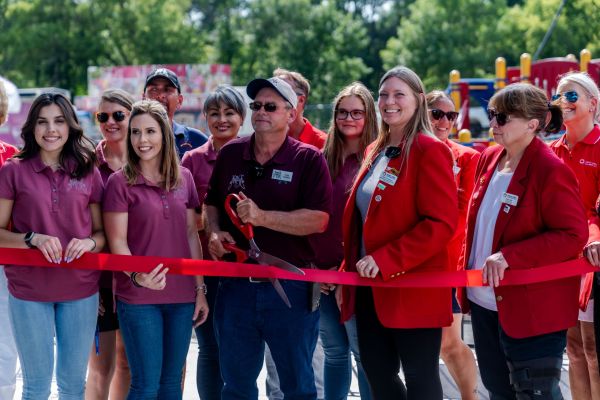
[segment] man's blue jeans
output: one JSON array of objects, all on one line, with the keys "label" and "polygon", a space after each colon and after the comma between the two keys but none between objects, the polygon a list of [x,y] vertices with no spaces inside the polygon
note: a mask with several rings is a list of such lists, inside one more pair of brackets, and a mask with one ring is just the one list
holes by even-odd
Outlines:
[{"label": "man's blue jeans", "polygon": [[20,300],[9,294],[9,309],[14,336],[18,351],[24,380],[22,400],[47,400],[50,394],[54,363],[54,340],[56,336],[56,378],[60,400],[82,400],[84,396],[87,364],[96,326],[98,305],[98,293],[84,299],[62,302],[40,302]]},{"label": "man's blue jeans", "polygon": [[321,305],[320,334],[325,355],[324,376],[325,400],[346,400],[351,383],[352,375],[350,352],[354,355],[357,367],[360,396],[362,400],[371,400],[369,385],[360,360],[355,318],[353,317],[344,324],[340,324],[340,312],[336,303],[334,292],[321,296]]},{"label": "man's blue jeans", "polygon": [[216,329],[222,374],[224,385],[222,395],[222,400],[239,399],[258,399],[258,390],[256,381],[263,365],[265,341],[269,346],[276,365],[280,381],[280,386],[287,400],[316,400],[316,391],[311,363],[318,335],[319,311],[309,311],[309,286],[306,282],[280,281],[292,305],[291,309],[285,305],[269,282],[261,283],[251,283],[246,279],[221,278],[216,303],[214,320]]},{"label": "man's blue jeans", "polygon": [[194,307],[194,303],[141,305],[117,301],[117,308],[120,327],[125,346],[132,377],[128,400],[156,399],[167,400],[178,400],[182,399],[181,382],[181,376],[191,340]]}]

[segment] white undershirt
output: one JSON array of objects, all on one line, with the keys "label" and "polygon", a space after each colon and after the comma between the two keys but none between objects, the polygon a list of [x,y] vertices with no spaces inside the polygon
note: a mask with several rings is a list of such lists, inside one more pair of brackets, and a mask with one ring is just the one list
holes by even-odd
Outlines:
[{"label": "white undershirt", "polygon": [[[495,170],[482,201],[477,217],[474,234],[474,239],[467,269],[478,270],[482,269],[486,260],[492,253],[492,248],[495,226],[497,218],[502,206],[502,196],[506,191],[514,173],[503,173]],[[493,311],[497,311],[495,295],[493,287],[486,286],[484,287],[472,287],[467,288],[467,295],[469,300],[480,306]]]}]

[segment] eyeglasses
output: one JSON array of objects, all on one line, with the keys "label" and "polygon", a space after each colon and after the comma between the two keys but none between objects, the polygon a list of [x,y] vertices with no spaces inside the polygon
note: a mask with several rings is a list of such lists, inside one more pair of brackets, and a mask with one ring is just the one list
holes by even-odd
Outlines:
[{"label": "eyeglasses", "polygon": [[253,111],[259,111],[263,106],[265,111],[270,113],[275,112],[278,108],[277,104],[271,102],[267,103],[256,102],[252,102],[249,104],[249,108]]},{"label": "eyeglasses", "polygon": [[459,113],[454,111],[444,112],[442,110],[438,109],[431,109],[430,111],[432,116],[434,120],[441,120],[445,115],[449,122],[452,122],[457,119]]},{"label": "eyeglasses", "polygon": [[349,111],[344,109],[337,109],[335,115],[336,113],[336,119],[339,120],[346,120],[349,116],[354,120],[359,120],[363,119],[365,115],[365,111],[361,110],[353,110]]},{"label": "eyeglasses", "polygon": [[495,118],[497,123],[499,126],[503,126],[509,122],[510,120],[510,115],[507,114],[502,112],[499,113],[492,109],[488,109],[487,114],[490,122]]},{"label": "eyeglasses", "polygon": [[573,103],[577,102],[578,98],[578,93],[575,91],[566,91],[568,92],[561,93],[557,93],[551,97],[553,102],[558,100],[562,97],[564,97],[568,103]]},{"label": "eyeglasses", "polygon": [[126,117],[126,116],[125,112],[121,111],[116,111],[111,114],[103,112],[100,112],[96,113],[96,119],[101,123],[105,123],[110,119],[108,118],[112,115],[113,120],[116,122],[122,122]]}]

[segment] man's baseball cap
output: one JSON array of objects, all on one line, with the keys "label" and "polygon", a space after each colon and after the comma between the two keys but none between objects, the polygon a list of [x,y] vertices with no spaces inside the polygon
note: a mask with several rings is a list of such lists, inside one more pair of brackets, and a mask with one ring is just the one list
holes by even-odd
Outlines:
[{"label": "man's baseball cap", "polygon": [[282,79],[275,77],[267,79],[261,78],[255,79],[248,83],[246,90],[248,96],[252,99],[254,99],[260,90],[264,88],[273,88],[282,98],[288,102],[296,109],[298,101],[296,94],[290,85]]},{"label": "man's baseball cap", "polygon": [[172,71],[166,68],[159,68],[154,70],[147,76],[144,88],[145,93],[146,88],[151,81],[156,78],[162,78],[166,79],[177,89],[180,94],[181,92],[181,87],[177,75]]}]

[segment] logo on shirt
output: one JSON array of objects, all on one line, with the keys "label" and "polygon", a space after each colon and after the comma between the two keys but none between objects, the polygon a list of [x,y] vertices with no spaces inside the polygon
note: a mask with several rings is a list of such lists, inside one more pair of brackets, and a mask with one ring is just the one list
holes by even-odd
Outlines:
[{"label": "logo on shirt", "polygon": [[89,191],[88,186],[86,183],[81,180],[71,178],[68,183],[67,187],[70,192],[71,190],[86,193]]},{"label": "logo on shirt", "polygon": [[596,162],[584,160],[585,159],[580,159],[579,162],[581,165],[596,168],[598,167],[598,164]]},{"label": "logo on shirt", "polygon": [[228,186],[228,191],[237,190],[246,190],[245,185],[244,174],[240,174],[238,175],[232,175],[231,179]]}]

